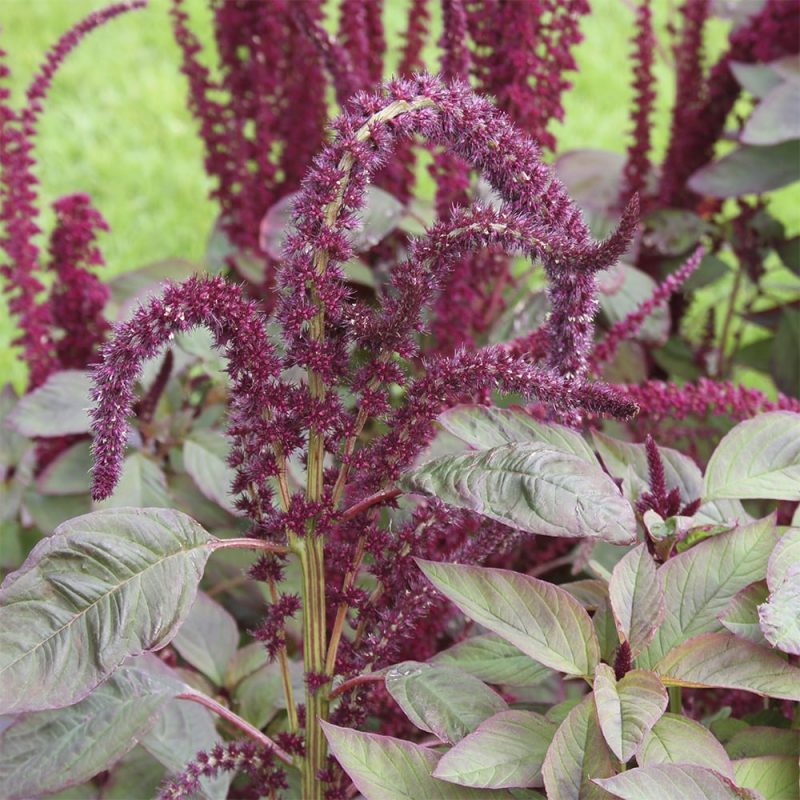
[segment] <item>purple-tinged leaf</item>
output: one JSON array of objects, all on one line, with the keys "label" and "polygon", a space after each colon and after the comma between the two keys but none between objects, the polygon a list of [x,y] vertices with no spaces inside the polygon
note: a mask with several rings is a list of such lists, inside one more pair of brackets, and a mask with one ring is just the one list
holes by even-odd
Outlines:
[{"label": "purple-tinged leaf", "polygon": [[609,598],[609,590],[608,585],[605,581],[597,579],[583,579],[560,584],[561,588],[569,592],[586,610],[593,611],[600,607]]},{"label": "purple-tinged leaf", "polygon": [[557,450],[577,456],[596,466],[597,460],[591,448],[580,434],[565,426],[537,421],[521,409],[491,407],[474,405],[459,405],[441,414],[437,420],[443,428],[476,450],[484,450],[516,442],[539,442],[551,446]]},{"label": "purple-tinged leaf", "polygon": [[691,190],[699,194],[719,198],[728,198],[751,194],[759,194],[781,188],[794,182],[800,177],[798,141],[795,140],[768,146],[743,145],[721,159],[701,168],[690,177],[688,185]]},{"label": "purple-tinged leaf", "polygon": [[[628,264],[622,263],[623,281],[619,288],[613,292],[599,294],[600,309],[609,325],[615,324],[634,312],[642,303],[651,298],[657,287],[655,281],[644,272]],[[633,340],[653,344],[663,344],[669,336],[670,326],[670,314],[666,304],[657,305],[645,320]]]},{"label": "purple-tinged leaf", "polygon": [[791,568],[800,563],[800,527],[791,527],[784,532],[769,558],[766,579],[769,588],[772,592],[784,583]]},{"label": "purple-tinged leaf", "polygon": [[800,772],[797,755],[787,756],[771,755],[758,757],[735,760],[733,766],[737,785],[758,792],[767,800],[797,800],[800,783]]},{"label": "purple-tinged leaf", "polygon": [[642,670],[629,671],[618,683],[615,678],[613,669],[605,664],[599,664],[595,672],[594,695],[599,724],[606,742],[613,753],[623,763],[631,759],[638,749],[644,737],[666,710],[668,699],[666,689],[654,673]]},{"label": "purple-tinged leaf", "polygon": [[750,584],[765,578],[769,556],[779,539],[774,516],[707,538],[692,548],[669,559],[659,570],[665,590],[666,616],[650,644],[641,654],[637,663],[641,667],[650,668],[680,642],[701,633],[724,630],[719,617],[736,594]]},{"label": "purple-tinged leaf", "polygon": [[752,64],[733,61],[730,65],[730,69],[742,88],[758,99],[764,98],[775,88],[784,83],[781,77],[769,64]]},{"label": "purple-tinged leaf", "polygon": [[673,649],[655,665],[655,670],[666,685],[736,689],[752,692],[763,696],[796,701],[800,702],[800,668],[791,665],[778,653],[753,644],[727,633],[705,633],[688,640]]},{"label": "purple-tinged leaf", "polygon": [[459,455],[445,456],[423,464],[405,475],[401,482],[406,490],[434,496],[448,504],[470,510],[520,530],[556,537],[588,537],[620,544],[630,544],[635,536],[635,520],[631,506],[622,496],[614,482],[598,465],[589,464],[581,458],[539,443],[513,443],[492,449]]},{"label": "purple-tinged leaf", "polygon": [[595,780],[597,784],[604,787],[620,800],[765,800],[760,794],[751,790],[737,787],[732,780],[712,770],[695,765],[673,764],[663,764],[636,768],[610,778]]},{"label": "purple-tinged leaf", "polygon": [[481,800],[494,798],[511,800],[511,795],[502,790],[494,791],[460,786],[436,779],[431,774],[441,758],[436,751],[393,737],[364,733],[322,722],[322,726],[329,743],[332,753],[366,800],[465,800]]},{"label": "purple-tinged leaf", "polygon": [[411,661],[395,665],[386,672],[385,687],[412,723],[422,730],[434,734],[443,742],[454,743],[459,741],[482,722],[495,714],[508,708],[507,704],[498,694],[472,675],[455,668]]},{"label": "purple-tinged leaf", "polygon": [[418,560],[418,565],[434,586],[469,617],[508,641],[530,657],[551,668],[572,675],[592,675],[599,660],[599,646],[589,615],[569,593],[551,584],[526,575],[505,570]]},{"label": "purple-tinged leaf", "polygon": [[516,647],[495,634],[483,634],[466,639],[437,654],[431,659],[431,663],[441,666],[455,667],[486,683],[502,686],[517,687],[527,687],[536,685],[553,672],[526,655]]},{"label": "purple-tinged leaf", "polygon": [[16,407],[8,417],[8,424],[15,430],[25,436],[34,437],[54,437],[86,433],[90,430],[91,424],[88,411],[92,403],[90,397],[91,381],[90,372],[79,370],[65,370],[52,374],[43,385],[23,396]]},{"label": "purple-tinged leaf", "polygon": [[92,461],[89,440],[78,442],[65,450],[55,458],[36,476],[36,487],[39,493],[46,495],[58,496],[88,493],[90,489],[90,472]]},{"label": "purple-tinged leaf", "polygon": [[765,646],[767,642],[759,624],[758,606],[766,600],[768,595],[768,590],[765,581],[759,581],[746,587],[736,594],[720,616],[720,621],[725,628],[732,633],[755,644]]},{"label": "purple-tinged leaf", "polygon": [[[643,244],[664,256],[682,256],[700,241],[701,237],[708,232],[709,225],[702,217],[692,211],[666,208],[657,210],[647,215],[643,222],[645,229],[643,236]],[[642,300],[648,299],[644,296]]]},{"label": "purple-tinged leaf", "polygon": [[663,579],[645,545],[641,544],[629,552],[614,568],[609,585],[609,596],[616,625],[621,641],[627,641],[631,649],[631,653],[634,657],[649,644],[665,617],[666,612]]},{"label": "purple-tinged leaf", "polygon": [[[645,445],[617,440],[598,432],[592,432],[592,438],[606,468],[613,477],[622,480],[625,496],[634,501],[650,486],[650,480]],[[683,503],[692,502],[701,496],[703,489],[703,478],[700,470],[692,459],[671,448],[658,447],[664,468],[666,486],[668,490],[678,488]]]},{"label": "purple-tinged leaf", "polygon": [[681,715],[665,713],[645,736],[636,756],[639,766],[647,766],[663,764],[692,764],[708,768],[733,780],[733,768],[725,749],[711,732],[702,724]]},{"label": "purple-tinged leaf", "polygon": [[526,787],[540,785],[542,765],[557,726],[539,714],[527,711],[508,710],[503,711],[480,723],[476,730],[464,738],[442,757],[433,773],[434,777],[460,785],[490,789]]},{"label": "purple-tinged leaf", "polygon": [[173,645],[180,655],[217,685],[222,685],[226,667],[236,652],[239,640],[239,631],[235,620],[226,609],[203,592],[199,592],[196,597],[187,617],[173,640]]},{"label": "purple-tinged leaf", "polygon": [[761,630],[769,643],[783,652],[800,656],[800,562],[790,567],[783,582],[769,594],[768,601],[758,607],[758,617]]},{"label": "purple-tinged leaf", "polygon": [[132,667],[122,667],[107,681],[78,703],[69,707],[20,715],[0,735],[0,795],[7,800],[25,800],[80,784],[110,767],[135,745],[137,739],[151,726],[164,703],[177,692],[173,688]]},{"label": "purple-tinged leaf", "polygon": [[800,397],[800,349],[797,345],[800,340],[800,310],[784,307],[775,337],[770,360],[770,371],[779,390],[792,397]]},{"label": "purple-tinged leaf", "polygon": [[608,663],[613,662],[620,643],[616,624],[609,599],[606,599],[599,605],[592,618],[592,622],[600,645],[601,659]]},{"label": "purple-tinged leaf", "polygon": [[614,775],[620,766],[606,744],[600,729],[593,696],[589,694],[570,712],[558,729],[547,752],[542,769],[548,800],[609,800],[613,796],[592,781]]},{"label": "purple-tinged leaf", "polygon": [[163,509],[118,509],[95,512],[63,523],[51,536],[39,542],[18,571],[8,576],[0,589],[0,714],[63,707],[78,702],[113,672],[126,657],[162,647],[172,639],[191,608],[214,539],[192,519],[179,512]]},{"label": "purple-tinged leaf", "polygon": [[800,139],[800,81],[788,80],[770,90],[757,106],[745,125],[740,138],[743,143],[751,145],[775,145],[792,140]]},{"label": "purple-tinged leaf", "polygon": [[772,411],[738,424],[723,438],[709,460],[705,476],[705,499],[711,498],[800,500],[800,414],[786,411]]}]

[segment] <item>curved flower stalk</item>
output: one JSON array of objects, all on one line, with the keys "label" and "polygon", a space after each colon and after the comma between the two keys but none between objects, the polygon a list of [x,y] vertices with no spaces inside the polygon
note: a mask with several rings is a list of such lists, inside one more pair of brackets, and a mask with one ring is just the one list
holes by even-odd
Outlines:
[{"label": "curved flower stalk", "polygon": [[[35,160],[33,154],[36,126],[55,73],[68,56],[87,34],[123,13],[145,7],[144,0],[113,4],[90,14],[70,29],[51,47],[26,92],[26,104],[17,112],[8,105],[10,93],[4,86],[0,86],[0,218],[6,231],[1,244],[8,260],[0,266],[0,272],[6,280],[5,292],[11,296],[8,302],[9,311],[17,317],[21,333],[15,344],[22,346],[22,357],[29,369],[29,390],[39,386],[59,364],[54,350],[51,305],[39,299],[45,287],[35,274],[39,268],[39,249],[35,241],[39,233],[36,180],[33,170]],[[9,75],[8,67],[0,63],[0,83]],[[60,216],[65,209],[56,207],[56,213]],[[5,55],[5,51],[0,51],[0,62]],[[101,228],[100,224],[93,222],[91,226]]]}]

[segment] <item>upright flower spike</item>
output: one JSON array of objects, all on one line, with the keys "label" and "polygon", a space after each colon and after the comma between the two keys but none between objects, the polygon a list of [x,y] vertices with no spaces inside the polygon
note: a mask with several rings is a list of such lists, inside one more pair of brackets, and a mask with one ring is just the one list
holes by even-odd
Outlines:
[{"label": "upright flower spike", "polygon": [[93,361],[98,347],[103,341],[110,326],[103,313],[110,291],[91,270],[105,263],[95,243],[96,232],[108,230],[108,225],[100,213],[92,207],[89,197],[84,194],[74,194],[62,198],[53,205],[56,215],[56,224],[50,238],[50,269],[57,275],[50,295],[51,322],[61,333],[54,343],[60,367],[83,369]]},{"label": "upright flower spike", "polygon": [[[143,0],[132,0],[132,2],[118,3],[91,13],[66,32],[46,54],[45,59],[26,92],[26,105],[17,113],[8,106],[9,91],[0,86],[0,218],[6,231],[1,244],[8,260],[0,266],[0,272],[6,280],[5,292],[12,295],[8,303],[9,310],[18,320],[20,335],[15,343],[22,346],[22,357],[29,369],[29,389],[37,388],[58,365],[54,355],[50,328],[51,312],[47,304],[39,301],[44,287],[35,274],[39,266],[39,249],[35,241],[39,232],[36,184],[37,180],[33,172],[35,162],[33,151],[37,124],[44,100],[57,70],[72,51],[88,33],[123,13],[145,7]],[[8,77],[9,71],[5,65],[0,65],[0,83]],[[0,50],[0,61],[6,55]]]},{"label": "upright flower spike", "polygon": [[629,146],[625,167],[621,201],[625,202],[627,198],[634,194],[644,197],[651,166],[649,155],[651,146],[652,116],[655,97],[655,82],[653,67],[656,42],[652,19],[651,0],[642,0],[636,12],[636,31],[634,39],[633,68],[633,81],[634,97],[631,114],[632,126],[632,140]]}]

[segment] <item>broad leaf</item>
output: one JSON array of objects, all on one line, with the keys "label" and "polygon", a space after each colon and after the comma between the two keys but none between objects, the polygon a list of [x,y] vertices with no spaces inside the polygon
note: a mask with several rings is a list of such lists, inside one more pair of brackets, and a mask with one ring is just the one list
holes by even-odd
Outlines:
[{"label": "broad leaf", "polygon": [[632,670],[617,683],[612,668],[605,664],[599,664],[595,673],[594,696],[600,728],[609,747],[620,761],[627,762],[636,752],[644,737],[663,714],[668,704],[667,692],[655,674],[642,670]]},{"label": "broad leaf", "polygon": [[123,667],[107,681],[78,703],[69,707],[21,715],[0,734],[0,795],[7,800],[23,800],[80,784],[108,768],[134,746],[137,738],[150,727],[163,704],[174,692],[171,687],[136,669]]},{"label": "broad leaf", "polygon": [[[596,447],[607,469],[612,476],[623,481],[623,488],[628,498],[635,501],[642,492],[649,488],[650,481],[645,445],[617,440],[598,432],[593,432],[592,436]],[[702,473],[692,459],[671,448],[658,447],[663,464],[667,489],[678,488],[683,502],[688,503],[697,499],[702,495],[703,489]]]},{"label": "broad leaf", "polygon": [[434,750],[392,737],[364,733],[323,722],[322,726],[333,754],[366,800],[465,800],[481,800],[485,798],[510,798],[509,794],[503,791],[494,792],[460,786],[436,779],[430,775],[441,758]]},{"label": "broad leaf", "polygon": [[781,320],[776,333],[771,355],[770,371],[779,390],[792,397],[800,397],[800,349],[796,346],[800,339],[800,312],[787,306],[782,309]]},{"label": "broad leaf", "polygon": [[647,550],[646,546],[642,544],[630,551],[614,568],[609,585],[609,595],[616,626],[621,640],[629,642],[633,656],[638,654],[651,640],[657,629],[663,621],[666,614],[663,581],[663,577],[657,570],[655,562]]},{"label": "broad leaf", "polygon": [[469,617],[508,641],[532,658],[553,669],[573,675],[592,675],[599,658],[599,646],[589,615],[571,595],[558,587],[523,574],[503,570],[417,560],[418,565],[432,584]]},{"label": "broad leaf", "polygon": [[235,653],[239,642],[239,634],[236,621],[225,608],[201,591],[196,597],[188,616],[181,626],[173,641],[173,646],[183,658],[199,670],[217,685],[222,685],[226,666]]},{"label": "broad leaf", "polygon": [[481,723],[474,732],[469,734],[443,756],[433,773],[434,777],[461,785],[487,789],[526,787],[539,784],[540,772],[546,753],[556,731],[556,726],[541,715],[527,711],[508,710],[499,713]]},{"label": "broad leaf", "polygon": [[732,780],[712,770],[695,765],[673,764],[663,764],[636,768],[610,778],[595,781],[622,800],[763,800],[759,794],[746,789],[738,788]]},{"label": "broad leaf", "polygon": [[800,500],[800,414],[784,411],[772,411],[740,423],[724,437],[710,458],[705,474],[705,498],[712,498]]},{"label": "broad leaf", "polygon": [[165,776],[165,768],[141,746],[137,746],[117,763],[105,782],[102,789],[102,800],[130,800],[138,796],[145,798],[157,797],[159,787]]},{"label": "broad leaf", "polygon": [[800,527],[790,527],[783,535],[775,547],[769,559],[766,578],[769,589],[773,592],[786,581],[790,570],[793,566],[800,563]]},{"label": "broad leaf", "polygon": [[743,143],[753,145],[773,145],[800,138],[800,82],[796,80],[789,80],[775,87],[763,98],[748,120],[740,137]]},{"label": "broad leaf", "polygon": [[770,553],[776,544],[778,536],[773,516],[729,532],[718,534],[701,542],[694,547],[669,559],[659,570],[665,589],[666,617],[647,649],[640,655],[639,666],[651,667],[674,646],[687,639],[700,633],[723,630],[719,617],[736,594],[750,584],[764,578]]},{"label": "broad leaf", "polygon": [[0,713],[10,713],[62,707],[79,701],[114,671],[126,657],[165,646],[173,637],[191,607],[213,538],[185,514],[164,509],[120,509],[95,512],[66,522],[49,537],[39,542],[18,571],[9,575],[0,590]]},{"label": "broad leaf", "polygon": [[65,450],[49,463],[38,475],[36,479],[36,488],[43,495],[68,495],[84,493],[88,493],[90,488],[90,472],[92,464],[92,458],[90,448],[90,441],[79,441]]},{"label": "broad leaf", "polygon": [[53,437],[85,433],[90,430],[90,420],[88,410],[91,405],[90,393],[91,379],[89,372],[80,370],[66,370],[54,373],[39,387],[23,397],[8,419],[9,424],[21,434],[31,437]]},{"label": "broad leaf", "polygon": [[765,726],[748,727],[732,736],[730,740],[726,742],[725,748],[730,758],[737,759],[767,755],[787,755],[795,758],[800,757],[800,730],[784,729]]},{"label": "broad leaf", "polygon": [[779,756],[774,755],[751,758],[746,758],[734,761],[733,766],[737,785],[760,793],[765,800],[797,800],[800,783],[800,773],[797,756]]},{"label": "broad leaf", "polygon": [[484,720],[508,708],[504,700],[495,692],[478,679],[456,668],[410,661],[394,665],[385,675],[385,687],[412,723],[422,730],[433,734],[443,741],[451,743],[458,742]]},{"label": "broad leaf", "polygon": [[605,800],[612,795],[593,783],[594,779],[608,777],[616,773],[618,766],[604,739],[599,726],[594,700],[591,693],[570,712],[558,729],[547,752],[542,769],[548,800]]},{"label": "broad leaf", "polygon": [[[598,298],[603,315],[611,325],[623,319],[633,312],[645,301],[651,298],[657,286],[652,277],[629,264],[621,263],[619,266],[622,271],[622,283],[615,291],[607,292],[601,291]],[[662,303],[655,308],[646,318],[633,340],[649,343],[664,344],[670,332],[670,317],[667,305]]]},{"label": "broad leaf", "polygon": [[603,539],[616,544],[627,544],[633,540],[636,528],[632,508],[622,496],[611,478],[597,465],[591,465],[581,458],[538,443],[515,443],[483,451],[443,457],[421,465],[404,476],[403,483],[406,489],[432,495],[451,505],[471,510],[520,530],[557,537],[587,537]]},{"label": "broad leaf", "polygon": [[537,421],[521,409],[503,408],[472,405],[459,405],[441,414],[437,420],[443,428],[475,449],[484,450],[515,442],[541,442],[561,451],[575,455],[592,464],[597,464],[596,457],[584,438],[572,429],[553,423],[548,424]]},{"label": "broad leaf", "polygon": [[215,431],[203,429],[192,432],[184,442],[183,457],[184,467],[204,496],[215,502],[229,512],[235,514],[239,513],[236,509],[230,489],[234,476],[234,471],[227,463],[228,445],[223,435]]},{"label": "broad leaf", "polygon": [[768,601],[758,607],[758,617],[761,630],[769,643],[783,652],[800,656],[800,564],[795,564],[789,569],[783,582],[770,593]]},{"label": "broad leaf", "polygon": [[724,627],[732,633],[755,644],[762,645],[768,645],[759,623],[758,605],[766,601],[768,592],[765,581],[759,581],[748,586],[734,596],[720,617],[720,621]]},{"label": "broad leaf", "polygon": [[495,634],[485,634],[469,638],[435,655],[430,661],[438,665],[455,667],[487,683],[512,687],[534,686],[541,682],[551,671],[532,659],[513,645]]},{"label": "broad leaf", "polygon": [[661,675],[665,684],[687,686],[739,689],[770,697],[800,701],[800,668],[789,665],[785,659],[775,652],[753,644],[728,633],[706,633],[690,639],[672,650],[655,665],[655,671]]},{"label": "broad leaf", "polygon": [[759,194],[783,187],[797,180],[800,175],[797,139],[779,144],[768,146],[758,146],[744,145],[719,160],[701,168],[690,177],[688,185],[691,190],[699,194],[720,198],[736,197],[747,194]]},{"label": "broad leaf", "polygon": [[681,715],[665,713],[645,736],[636,756],[639,766],[646,766],[664,764],[692,764],[709,768],[733,780],[733,769],[726,751],[716,738],[706,727],[695,721]]},{"label": "broad leaf", "polygon": [[111,496],[95,504],[96,508],[103,509],[124,508],[167,507],[172,505],[167,487],[165,473],[158,464],[142,452],[135,452],[124,459],[122,472]]}]

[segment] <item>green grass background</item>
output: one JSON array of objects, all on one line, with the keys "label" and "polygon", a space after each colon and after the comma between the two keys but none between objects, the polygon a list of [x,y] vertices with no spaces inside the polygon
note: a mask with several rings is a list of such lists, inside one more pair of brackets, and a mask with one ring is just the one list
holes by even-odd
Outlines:
[{"label": "green grass background", "polygon": [[[210,183],[203,170],[203,153],[194,122],[185,108],[186,83],[179,71],[179,53],[171,35],[167,0],[151,0],[149,8],[121,16],[88,36],[59,71],[45,109],[36,148],[41,189],[42,227],[50,228],[49,204],[57,197],[71,191],[87,191],[109,222],[112,230],[101,239],[109,276],[168,256],[200,260],[217,210],[207,198]],[[573,77],[574,87],[566,96],[564,122],[553,124],[561,151],[585,147],[625,150],[631,92],[629,56],[633,14],[623,0],[592,0],[592,13],[583,23],[584,40],[576,50],[579,70]],[[7,61],[12,71],[10,85],[17,103],[48,46],[85,13],[107,4],[98,0],[0,0],[0,46],[8,52]],[[657,58],[658,100],[655,147],[658,155],[665,149],[673,85],[672,74],[663,58]],[[9,380],[20,386],[25,372],[9,344],[14,331],[4,306],[0,306],[0,386]],[[386,23],[390,44],[396,52],[408,0],[386,0]],[[187,5],[202,39],[210,40],[210,21],[206,0],[188,0]],[[709,58],[724,46],[725,25],[714,21],[709,36]],[[798,194],[782,192],[777,202],[790,217],[791,202]],[[657,0],[656,18],[662,24],[671,0]],[[212,47],[206,53],[208,64],[214,63]]]}]

